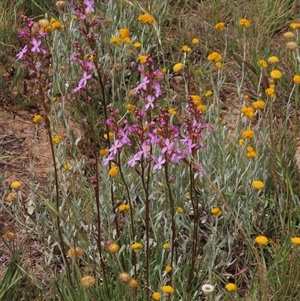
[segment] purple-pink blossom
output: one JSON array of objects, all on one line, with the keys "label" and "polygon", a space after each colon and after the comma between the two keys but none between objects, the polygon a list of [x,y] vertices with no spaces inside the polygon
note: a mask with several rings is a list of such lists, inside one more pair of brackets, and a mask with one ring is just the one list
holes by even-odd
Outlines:
[{"label": "purple-pink blossom", "polygon": [[31,41],[32,45],[31,52],[36,52],[38,53],[42,50],[38,47],[41,45],[41,40],[37,40],[36,38],[32,38]]}]

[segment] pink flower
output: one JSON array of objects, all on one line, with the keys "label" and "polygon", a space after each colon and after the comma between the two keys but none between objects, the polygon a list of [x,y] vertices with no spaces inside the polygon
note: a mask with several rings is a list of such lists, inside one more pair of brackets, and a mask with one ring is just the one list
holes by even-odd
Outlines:
[{"label": "pink flower", "polygon": [[31,41],[31,42],[33,46],[31,49],[31,52],[37,52],[39,53],[41,51],[39,47],[41,44],[41,40],[37,40],[36,38],[32,38]]}]

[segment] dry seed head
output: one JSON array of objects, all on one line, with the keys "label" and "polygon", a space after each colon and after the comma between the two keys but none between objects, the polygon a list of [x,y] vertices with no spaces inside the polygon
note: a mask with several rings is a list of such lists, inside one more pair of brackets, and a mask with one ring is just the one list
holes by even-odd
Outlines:
[{"label": "dry seed head", "polygon": [[123,272],[121,273],[120,273],[118,277],[120,281],[124,282],[125,283],[126,283],[130,281],[131,277],[128,273],[124,272]]},{"label": "dry seed head", "polygon": [[56,4],[55,4],[58,9],[63,10],[66,6],[66,2],[64,1],[57,1]]},{"label": "dry seed head", "polygon": [[290,42],[286,43],[286,48],[290,50],[294,50],[298,48],[298,44],[295,42]]}]

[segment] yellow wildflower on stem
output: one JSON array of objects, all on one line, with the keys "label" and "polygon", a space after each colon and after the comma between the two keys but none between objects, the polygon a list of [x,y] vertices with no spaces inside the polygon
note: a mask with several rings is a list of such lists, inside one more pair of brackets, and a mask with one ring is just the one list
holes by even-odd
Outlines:
[{"label": "yellow wildflower on stem", "polygon": [[183,46],[182,47],[182,51],[186,53],[187,53],[191,52],[191,48],[189,46],[185,45]]},{"label": "yellow wildflower on stem", "polygon": [[255,242],[260,245],[267,245],[269,242],[268,238],[266,236],[260,235],[261,236],[257,236],[255,239]]},{"label": "yellow wildflower on stem", "polygon": [[258,100],[254,102],[253,101],[252,105],[254,108],[254,109],[258,110],[256,109],[261,109],[261,110],[265,108],[265,102],[262,100]]},{"label": "yellow wildflower on stem", "polygon": [[163,244],[163,249],[167,249],[170,248],[170,244],[167,242]]},{"label": "yellow wildflower on stem", "polygon": [[62,137],[59,135],[55,135],[52,140],[55,144],[60,144],[62,140]]},{"label": "yellow wildflower on stem", "polygon": [[10,185],[11,189],[15,190],[13,191],[18,191],[21,187],[22,185],[20,181],[13,181]]},{"label": "yellow wildflower on stem", "polygon": [[197,38],[193,38],[192,40],[192,44],[195,45],[199,44],[199,39]]},{"label": "yellow wildflower on stem", "polygon": [[121,248],[120,247],[117,243],[110,243],[107,248],[108,252],[113,253],[119,252],[117,251]]},{"label": "yellow wildflower on stem", "polygon": [[162,291],[167,294],[171,294],[175,292],[174,291],[173,287],[169,285],[164,285],[166,286],[162,286]]},{"label": "yellow wildflower on stem", "polygon": [[291,243],[296,245],[300,245],[300,237],[295,237],[291,238]]},{"label": "yellow wildflower on stem", "polygon": [[225,287],[225,288],[228,292],[232,292],[237,290],[237,288],[236,284],[232,283],[228,283]]},{"label": "yellow wildflower on stem", "polygon": [[282,76],[282,72],[278,70],[274,69],[276,70],[272,70],[270,74],[270,75],[272,78],[273,79],[277,79],[277,80],[281,78]]},{"label": "yellow wildflower on stem", "polygon": [[111,167],[109,171],[109,175],[112,177],[115,177],[118,173],[118,167],[114,165],[114,166]]},{"label": "yellow wildflower on stem", "polygon": [[122,205],[118,205],[120,206],[118,207],[120,212],[124,212],[129,210],[130,208],[129,204],[120,204]]},{"label": "yellow wildflower on stem", "polygon": [[115,36],[111,38],[110,41],[111,44],[120,45],[122,44],[122,42],[121,38]]},{"label": "yellow wildflower on stem", "polygon": [[102,155],[103,157],[107,155],[108,151],[108,149],[106,148],[104,149],[100,149],[99,153],[101,157]]},{"label": "yellow wildflower on stem", "polygon": [[178,205],[176,212],[177,210],[178,215],[179,214],[183,213],[183,208],[179,206]]},{"label": "yellow wildflower on stem", "polygon": [[83,254],[83,250],[78,246],[74,247],[76,248],[72,247],[70,248],[67,253],[67,256],[71,258],[78,258],[82,256]]},{"label": "yellow wildflower on stem", "polygon": [[145,14],[141,14],[138,18],[138,20],[144,23],[145,24],[152,24],[154,23],[154,19],[150,14],[146,13]]},{"label": "yellow wildflower on stem", "polygon": [[258,64],[261,68],[266,69],[267,67],[268,66],[266,61],[261,59],[261,60],[258,61]]},{"label": "yellow wildflower on stem", "polygon": [[277,64],[279,61],[278,57],[274,56],[270,56],[268,59],[268,63],[271,64]]},{"label": "yellow wildflower on stem", "polygon": [[222,215],[222,211],[219,207],[215,207],[211,209],[211,213],[216,216],[221,216]]},{"label": "yellow wildflower on stem", "polygon": [[256,190],[260,190],[264,188],[264,184],[263,182],[259,180],[255,180],[254,182],[253,180],[251,187]]},{"label": "yellow wildflower on stem", "polygon": [[136,48],[140,48],[141,47],[141,43],[140,42],[136,42],[132,45]]},{"label": "yellow wildflower on stem", "polygon": [[242,132],[242,136],[247,139],[252,139],[254,136],[254,131],[249,129],[247,130],[246,130]]},{"label": "yellow wildflower on stem", "polygon": [[300,75],[295,75],[293,78],[294,83],[296,84],[300,84]]},{"label": "yellow wildflower on stem", "polygon": [[132,278],[126,283],[127,285],[127,286],[131,287],[129,288],[134,288],[138,287],[138,280],[137,280],[133,278]]},{"label": "yellow wildflower on stem", "polygon": [[42,120],[42,116],[40,115],[35,115],[32,120],[33,123],[38,123]]},{"label": "yellow wildflower on stem", "polygon": [[124,39],[130,36],[130,32],[129,29],[125,28],[120,28],[122,29],[119,29],[120,36]]},{"label": "yellow wildflower on stem", "polygon": [[241,113],[245,115],[245,116],[249,118],[253,118],[254,116],[254,108],[250,107],[244,107],[241,109]]},{"label": "yellow wildflower on stem", "polygon": [[173,71],[176,72],[180,72],[184,67],[185,66],[181,63],[178,63],[173,66]]},{"label": "yellow wildflower on stem", "polygon": [[220,22],[215,25],[215,29],[219,30],[220,31],[224,31],[224,23],[222,22]]},{"label": "yellow wildflower on stem", "polygon": [[143,248],[143,245],[141,243],[135,242],[137,243],[133,243],[131,246],[131,249],[134,250],[139,250]]},{"label": "yellow wildflower on stem", "polygon": [[152,299],[156,300],[160,300],[161,298],[161,294],[158,292],[153,292],[152,297]]},{"label": "yellow wildflower on stem", "polygon": [[240,25],[246,28],[249,28],[251,25],[249,21],[247,20],[249,19],[243,18],[239,21],[239,23]]},{"label": "yellow wildflower on stem", "polygon": [[140,64],[145,64],[147,61],[148,56],[144,55],[141,55],[140,57],[139,55],[139,59],[138,57]]}]

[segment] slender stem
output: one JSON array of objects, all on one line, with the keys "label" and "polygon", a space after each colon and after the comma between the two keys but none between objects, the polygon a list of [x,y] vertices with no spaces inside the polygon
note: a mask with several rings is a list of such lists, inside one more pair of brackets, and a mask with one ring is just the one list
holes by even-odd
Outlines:
[{"label": "slender stem", "polygon": [[[175,222],[175,204],[172,192],[169,178],[168,167],[168,162],[166,159],[165,170],[165,177],[166,183],[168,190],[168,194],[170,203],[171,211],[171,226],[172,234],[171,241],[172,239],[171,252],[171,262],[170,264],[172,268],[173,266],[173,265],[175,246],[176,231]],[[174,270],[171,270],[170,273],[170,281],[172,284],[172,271]]]},{"label": "slender stem", "polygon": [[[51,131],[49,118],[47,114],[47,111],[45,109],[45,117],[46,115],[45,121],[49,139],[50,141],[51,151],[54,169],[55,183],[56,203],[56,209],[57,213],[59,213],[59,204],[60,206],[59,197],[59,189],[58,172],[56,162],[55,153],[52,139],[52,135]],[[61,220],[59,215],[60,214],[56,214],[56,219],[61,248],[62,250],[62,255],[64,260],[66,264],[67,272],[70,282],[73,282],[72,281],[69,263],[67,257],[64,243],[61,228],[61,224],[60,226]]]},{"label": "slender stem", "polygon": [[199,217],[198,210],[198,203],[195,204],[193,192],[194,190],[194,182],[192,165],[190,164],[189,168],[190,180],[190,196],[194,212],[193,230],[192,249],[191,268],[190,266],[189,276],[188,287],[187,291],[189,292],[191,288],[193,277],[194,279],[194,273],[196,254],[198,242],[198,215]]}]

